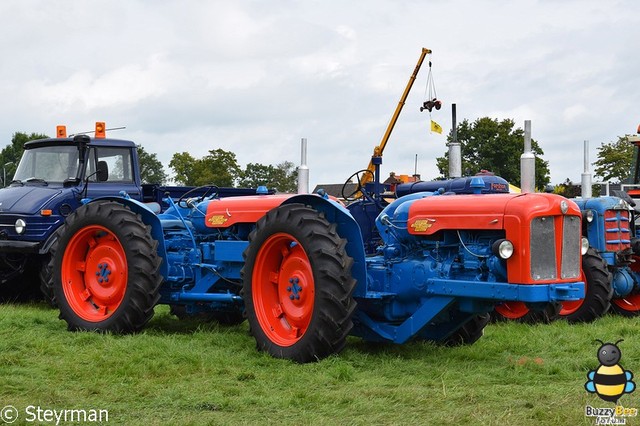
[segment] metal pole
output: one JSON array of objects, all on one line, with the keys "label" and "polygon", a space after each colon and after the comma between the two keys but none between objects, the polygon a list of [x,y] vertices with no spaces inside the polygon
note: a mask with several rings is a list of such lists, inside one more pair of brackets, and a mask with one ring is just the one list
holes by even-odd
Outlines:
[{"label": "metal pole", "polygon": [[12,165],[15,163],[13,162],[8,162],[3,165],[3,187],[6,187],[6,170],[7,166]]}]

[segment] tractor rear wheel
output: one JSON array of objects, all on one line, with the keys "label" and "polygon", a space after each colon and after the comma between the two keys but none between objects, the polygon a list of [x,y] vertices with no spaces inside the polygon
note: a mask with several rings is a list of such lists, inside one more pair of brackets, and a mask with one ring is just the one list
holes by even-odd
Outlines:
[{"label": "tractor rear wheel", "polygon": [[476,342],[479,338],[483,336],[485,327],[490,321],[490,314],[483,314],[474,316],[444,341],[444,346],[449,346],[470,345]]},{"label": "tractor rear wheel", "polygon": [[345,253],[346,241],[337,234],[335,224],[328,223],[323,214],[301,204],[282,205],[271,210],[257,222],[255,230],[249,235],[249,245],[244,254],[245,265],[241,272],[246,315],[258,348],[275,357],[289,359],[302,363],[318,360],[342,350],[346,343],[346,338],[353,325],[352,317],[356,304],[352,296],[356,283],[350,272],[354,260]]},{"label": "tractor rear wheel", "polygon": [[124,333],[139,331],[153,316],[155,306],[159,299],[159,289],[162,279],[159,269],[162,260],[156,253],[157,241],[153,240],[148,229],[135,213],[118,202],[110,201],[98,201],[82,206],[69,216],[59,231],[59,237],[51,250],[52,256],[50,266],[53,271],[53,287],[55,299],[60,308],[60,318],[67,322],[69,330],[88,330]]},{"label": "tractor rear wheel", "polygon": [[[631,293],[621,298],[613,298],[611,301],[611,307],[614,312],[623,316],[630,317],[640,316],[640,292],[638,289],[634,288]],[[633,261],[630,266],[632,271],[636,273],[636,276],[640,271],[640,256],[633,255]]]},{"label": "tractor rear wheel", "polygon": [[587,252],[582,258],[582,279],[585,284],[585,298],[577,301],[573,301],[563,302],[560,316],[567,319],[570,323],[583,322],[590,322],[604,315],[610,308],[613,295],[612,278],[611,273],[608,271],[606,262],[602,258],[593,248],[589,248]]}]

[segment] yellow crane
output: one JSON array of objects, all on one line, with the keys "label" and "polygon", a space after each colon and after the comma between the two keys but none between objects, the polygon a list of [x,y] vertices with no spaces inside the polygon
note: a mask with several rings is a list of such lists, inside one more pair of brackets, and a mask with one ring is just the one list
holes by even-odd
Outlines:
[{"label": "yellow crane", "polygon": [[375,170],[374,158],[381,157],[392,132],[412,87],[416,79],[417,75],[426,56],[427,55],[432,53],[431,49],[423,48],[422,49],[419,59],[403,93],[385,132],[380,143],[374,149],[372,158],[367,168],[368,172],[362,174],[359,180],[359,187],[364,187],[364,185],[372,180],[374,176]]}]

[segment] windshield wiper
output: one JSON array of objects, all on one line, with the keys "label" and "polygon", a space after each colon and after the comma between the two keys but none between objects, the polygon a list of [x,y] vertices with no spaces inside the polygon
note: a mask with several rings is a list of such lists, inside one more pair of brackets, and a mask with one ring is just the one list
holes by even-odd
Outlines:
[{"label": "windshield wiper", "polygon": [[24,184],[21,180],[15,179],[10,182],[10,185],[15,184],[17,184],[23,186]]}]

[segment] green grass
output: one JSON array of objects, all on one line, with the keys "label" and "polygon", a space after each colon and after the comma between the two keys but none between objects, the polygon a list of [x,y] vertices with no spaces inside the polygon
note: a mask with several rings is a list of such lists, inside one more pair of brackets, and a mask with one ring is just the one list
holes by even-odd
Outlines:
[{"label": "green grass", "polygon": [[[584,417],[584,406],[612,407],[584,390],[587,372],[598,367],[595,338],[613,342],[623,338],[621,366],[640,376],[640,348],[639,319],[608,316],[592,324],[570,326],[564,322],[533,326],[511,323],[488,325],[484,337],[472,346],[450,348],[424,343],[412,343],[400,346],[369,344],[351,337],[345,351],[320,362],[303,365],[273,358],[257,351],[245,325],[229,327],[178,320],[169,315],[167,307],[158,307],[154,318],[142,334],[123,336],[67,332],[65,323],[57,319],[57,312],[42,305],[0,305],[0,407],[10,404],[19,409],[22,418],[14,424],[25,424],[24,408],[30,405],[53,409],[108,409],[110,424],[143,425],[258,424],[299,425],[338,424],[365,425],[377,424],[592,425],[596,420]],[[637,392],[621,398],[622,405],[639,408]],[[626,424],[640,424],[640,418],[628,418]]]}]

